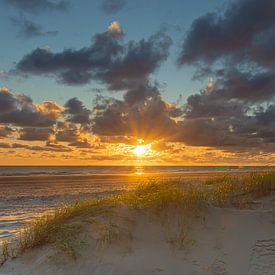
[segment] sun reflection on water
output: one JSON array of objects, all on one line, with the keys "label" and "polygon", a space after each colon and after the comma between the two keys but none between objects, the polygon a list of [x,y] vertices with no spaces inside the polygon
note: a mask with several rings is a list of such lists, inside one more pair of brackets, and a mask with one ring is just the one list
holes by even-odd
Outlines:
[{"label": "sun reflection on water", "polygon": [[142,166],[135,166],[135,175],[143,175],[144,173],[144,167]]}]

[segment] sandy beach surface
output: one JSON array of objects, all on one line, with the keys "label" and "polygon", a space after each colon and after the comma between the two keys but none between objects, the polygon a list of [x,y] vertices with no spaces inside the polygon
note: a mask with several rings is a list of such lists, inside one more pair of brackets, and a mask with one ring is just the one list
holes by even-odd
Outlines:
[{"label": "sandy beach surface", "polygon": [[[188,224],[188,236],[184,236],[179,244],[180,213],[174,210],[168,214],[170,223],[164,224],[159,218],[122,205],[114,210],[114,219],[116,224],[125,231],[119,239],[107,245],[103,242],[100,246],[96,234],[105,229],[100,227],[101,221],[86,224],[83,232],[79,237],[79,247],[76,259],[69,258],[51,245],[29,250],[19,257],[5,262],[0,268],[0,275],[128,275],[158,274],[173,275],[211,274],[216,275],[275,275],[275,195],[255,200],[247,207],[243,208],[208,206]],[[17,221],[22,213],[27,216],[26,220],[31,219],[37,215],[36,209],[40,206],[41,214],[64,202],[68,202],[88,197],[103,196],[125,191],[135,187],[142,182],[163,179],[175,179],[182,182],[191,183],[199,183],[210,177],[225,174],[221,173],[186,173],[154,175],[110,175],[30,176],[0,177],[1,198],[2,220],[2,228],[6,225],[6,230],[11,236],[15,235],[20,226],[26,222],[24,219],[12,229],[8,223],[5,224],[4,215],[8,218],[9,212],[13,210],[14,216],[10,215],[10,220]]]},{"label": "sandy beach surface", "polygon": [[230,275],[275,275],[275,196],[262,199],[253,201],[252,205],[247,209],[223,208],[211,207],[204,212],[202,216],[195,218],[190,225],[189,236],[183,243],[181,248],[172,242],[173,230],[177,225],[175,224],[177,213],[171,213],[171,226],[164,226],[156,218],[138,213],[122,207],[117,210],[117,217],[121,217],[121,224],[134,222],[133,233],[130,240],[125,237],[106,247],[99,247],[92,238],[95,231],[94,225],[88,225],[83,236],[86,245],[81,246],[77,260],[69,259],[58,252],[50,245],[32,250],[27,252],[17,259],[7,261],[0,269],[0,275],[40,275],[44,274],[69,275],[83,275],[87,274],[104,275],[110,274],[125,275],[132,274],[136,275],[151,274],[184,275],[199,274]]}]

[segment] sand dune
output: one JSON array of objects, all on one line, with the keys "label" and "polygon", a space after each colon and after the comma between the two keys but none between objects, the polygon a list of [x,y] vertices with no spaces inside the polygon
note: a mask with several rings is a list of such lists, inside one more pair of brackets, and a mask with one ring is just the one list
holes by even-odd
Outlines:
[{"label": "sand dune", "polygon": [[71,260],[60,254],[51,246],[47,246],[29,251],[17,259],[7,261],[0,270],[0,275],[23,275],[27,274],[38,275],[46,274],[65,275],[80,275],[84,274],[105,275],[115,274],[120,275],[164,274],[171,275],[210,274],[224,275],[228,274],[237,275],[275,275],[275,196],[255,201],[249,209],[220,208],[212,207],[204,211],[203,216],[195,218],[190,225],[188,237],[184,240],[182,248],[172,241],[175,236],[173,231],[177,226],[177,213],[171,213],[170,226],[163,225],[157,217],[149,216],[136,211],[129,210],[122,207],[116,211],[116,220],[120,219],[120,224],[131,231],[131,237],[124,235],[125,238],[121,238],[109,246],[98,247],[95,234],[95,224],[86,224],[85,233],[81,238],[85,239],[85,243],[79,250],[79,256],[75,261]]}]

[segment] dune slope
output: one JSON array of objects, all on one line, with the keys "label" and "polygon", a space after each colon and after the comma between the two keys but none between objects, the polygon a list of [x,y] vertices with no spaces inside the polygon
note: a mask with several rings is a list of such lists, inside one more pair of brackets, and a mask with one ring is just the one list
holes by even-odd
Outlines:
[{"label": "dune slope", "polygon": [[0,275],[9,274],[27,274],[40,275],[44,274],[69,275],[96,274],[100,275],[115,274],[172,274],[176,275],[185,274],[219,274],[250,275],[275,274],[275,197],[269,197],[264,199],[255,201],[251,209],[242,209],[210,207],[202,214],[193,219],[188,228],[190,234],[183,240],[181,248],[172,239],[178,240],[176,234],[173,230],[179,225],[175,224],[177,220],[175,213],[171,212],[170,225],[163,225],[158,217],[145,214],[141,211],[131,210],[121,207],[115,210],[115,219],[120,221],[121,228],[127,228],[132,231],[128,237],[126,233],[109,245],[99,246],[94,235],[96,223],[87,224],[85,228],[85,234],[80,236],[85,241],[78,251],[79,255],[76,260],[71,259],[64,256],[50,245],[28,251],[15,260],[8,260],[0,270]]}]

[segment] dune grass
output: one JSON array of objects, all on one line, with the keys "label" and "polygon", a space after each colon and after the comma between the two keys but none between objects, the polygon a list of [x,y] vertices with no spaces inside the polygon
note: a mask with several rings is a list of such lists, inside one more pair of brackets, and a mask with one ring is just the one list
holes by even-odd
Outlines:
[{"label": "dune grass", "polygon": [[[113,239],[118,239],[125,234],[131,237],[131,232],[126,228],[121,226],[115,222],[119,219],[115,214],[114,210],[122,205],[128,209],[145,213],[153,213],[162,218],[163,223],[169,224],[172,212],[182,219],[184,226],[181,226],[176,238],[171,238],[171,242],[181,247],[186,237],[187,221],[200,214],[209,206],[227,207],[231,206],[246,207],[256,198],[270,195],[275,189],[275,172],[265,172],[263,173],[253,173],[235,176],[227,175],[206,180],[204,184],[198,187],[193,184],[187,184],[170,181],[155,182],[146,184],[140,184],[135,190],[127,192],[123,194],[94,199],[85,200],[61,207],[56,209],[54,214],[44,216],[33,221],[25,226],[20,235],[16,243],[3,242],[0,258],[2,263],[8,259],[21,254],[25,251],[32,248],[40,247],[47,244],[52,244],[69,256],[73,258],[77,256],[75,245],[79,239],[84,221],[94,224],[102,223],[100,231],[102,232],[97,240],[104,245],[111,243]],[[102,222],[101,216],[108,217],[108,222]]]},{"label": "dune grass", "polygon": [[253,199],[269,195],[275,190],[275,172],[266,172],[258,173],[254,172],[252,173],[239,176],[233,175],[226,175],[222,177],[218,177],[207,180],[206,183],[207,185],[211,185],[212,187],[208,195],[209,201],[212,205],[223,207],[233,205],[241,207],[245,207],[249,205]]}]

